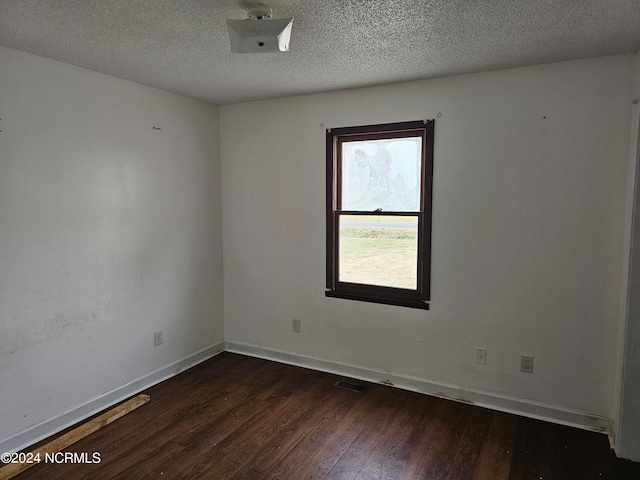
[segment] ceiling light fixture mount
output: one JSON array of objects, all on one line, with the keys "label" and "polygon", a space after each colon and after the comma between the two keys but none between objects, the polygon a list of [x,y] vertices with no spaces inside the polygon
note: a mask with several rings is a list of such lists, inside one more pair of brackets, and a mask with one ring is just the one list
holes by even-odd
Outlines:
[{"label": "ceiling light fixture mount", "polygon": [[293,22],[293,18],[272,19],[272,9],[266,5],[256,4],[245,8],[247,18],[243,20],[231,19],[226,20],[229,33],[232,53],[264,53],[282,51],[289,51],[289,44]]},{"label": "ceiling light fixture mount", "polygon": [[249,20],[259,20],[270,19],[272,16],[272,10],[269,6],[258,4],[250,5],[246,7],[245,11]]}]

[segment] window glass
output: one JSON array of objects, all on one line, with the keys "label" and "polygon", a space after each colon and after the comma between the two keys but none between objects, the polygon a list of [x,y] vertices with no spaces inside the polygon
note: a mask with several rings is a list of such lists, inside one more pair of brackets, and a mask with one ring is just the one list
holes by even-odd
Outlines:
[{"label": "window glass", "polygon": [[378,209],[385,211],[412,211],[416,212],[420,210],[420,190],[422,137],[409,137],[398,139],[342,142],[342,185],[342,210],[351,211],[374,211]]},{"label": "window glass", "polygon": [[339,281],[416,290],[417,286],[418,219],[414,216],[401,216],[341,215],[339,229]]}]

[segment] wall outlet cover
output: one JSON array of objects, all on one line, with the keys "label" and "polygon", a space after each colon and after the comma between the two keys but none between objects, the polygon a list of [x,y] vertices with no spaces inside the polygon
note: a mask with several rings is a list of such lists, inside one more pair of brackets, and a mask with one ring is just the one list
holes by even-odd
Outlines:
[{"label": "wall outlet cover", "polygon": [[476,363],[481,364],[486,364],[487,362],[487,352],[486,348],[482,348],[478,347],[477,349],[476,347]]},{"label": "wall outlet cover", "polygon": [[154,332],[154,346],[158,346],[162,344],[163,344],[163,334],[162,330],[159,330]]},{"label": "wall outlet cover", "polygon": [[530,355],[521,355],[521,359],[520,370],[522,372],[529,373],[533,373],[533,361],[534,357]]}]

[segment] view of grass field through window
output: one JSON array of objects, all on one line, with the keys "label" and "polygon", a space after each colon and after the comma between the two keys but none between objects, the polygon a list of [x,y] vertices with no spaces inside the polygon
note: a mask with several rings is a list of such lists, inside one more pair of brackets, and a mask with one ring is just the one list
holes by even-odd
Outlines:
[{"label": "view of grass field through window", "polygon": [[405,217],[342,215],[340,219],[339,275],[340,281],[409,289],[417,289],[417,217]]}]

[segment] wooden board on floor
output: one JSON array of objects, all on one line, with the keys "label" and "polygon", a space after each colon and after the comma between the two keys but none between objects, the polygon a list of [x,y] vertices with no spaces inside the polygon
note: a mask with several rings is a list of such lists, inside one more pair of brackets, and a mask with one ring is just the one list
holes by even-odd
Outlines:
[{"label": "wooden board on floor", "polygon": [[29,454],[30,463],[10,463],[0,469],[0,480],[7,480],[39,463],[32,460],[38,459],[41,463],[47,455],[58,452],[105,426],[109,424],[148,402],[150,399],[149,395],[140,394],[66,433],[30,453]]}]

